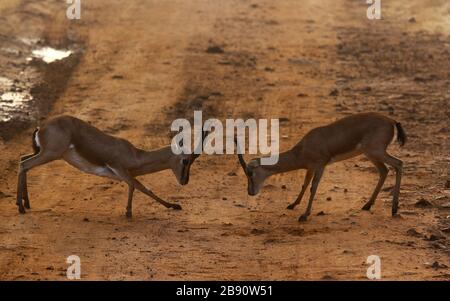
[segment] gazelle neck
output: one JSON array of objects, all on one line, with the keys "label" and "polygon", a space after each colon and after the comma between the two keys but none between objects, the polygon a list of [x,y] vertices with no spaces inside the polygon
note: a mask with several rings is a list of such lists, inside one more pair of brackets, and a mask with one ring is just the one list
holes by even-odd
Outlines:
[{"label": "gazelle neck", "polygon": [[272,175],[299,169],[304,168],[303,163],[298,161],[300,160],[295,156],[295,155],[292,150],[288,150],[290,151],[283,152],[279,154],[279,158],[277,163],[273,165],[264,165],[262,166],[264,170],[268,171],[269,175]]},{"label": "gazelle neck", "polygon": [[168,146],[155,150],[151,151],[139,150],[137,155],[138,157],[139,165],[136,169],[135,174],[144,174],[156,172],[172,168],[172,160],[174,156],[170,146]]}]

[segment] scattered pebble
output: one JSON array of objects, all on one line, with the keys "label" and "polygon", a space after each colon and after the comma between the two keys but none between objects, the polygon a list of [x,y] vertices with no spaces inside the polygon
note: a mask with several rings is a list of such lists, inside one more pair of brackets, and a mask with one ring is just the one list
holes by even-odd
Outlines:
[{"label": "scattered pebble", "polygon": [[445,228],[441,229],[442,232],[448,234],[450,234],[450,227]]},{"label": "scattered pebble", "polygon": [[435,249],[444,250],[448,248],[445,245],[438,242],[434,242],[430,245]]},{"label": "scattered pebble", "polygon": [[433,207],[433,204],[427,200],[423,198],[420,199],[420,200],[415,203],[415,207],[422,208],[429,208]]},{"label": "scattered pebble", "polygon": [[437,269],[447,269],[448,267],[447,265],[440,263],[437,261],[435,261],[431,266],[432,268]]},{"label": "scattered pebble", "polygon": [[426,237],[425,240],[430,241],[445,240],[445,237],[442,235],[437,233],[435,234],[431,234],[431,235]]},{"label": "scattered pebble", "polygon": [[1,191],[0,192],[0,199],[5,198],[11,197],[12,196]]},{"label": "scattered pebble", "polygon": [[333,89],[329,94],[329,96],[338,96],[339,95],[339,91],[337,89]]},{"label": "scattered pebble", "polygon": [[407,234],[410,236],[417,237],[423,237],[423,235],[416,230],[417,229],[411,228],[407,230]]},{"label": "scattered pebble", "polygon": [[251,234],[258,235],[264,234],[265,232],[264,230],[256,229],[257,228],[251,230]]},{"label": "scattered pebble", "polygon": [[206,52],[212,54],[221,54],[225,52],[221,47],[217,46],[211,46],[207,48]]}]

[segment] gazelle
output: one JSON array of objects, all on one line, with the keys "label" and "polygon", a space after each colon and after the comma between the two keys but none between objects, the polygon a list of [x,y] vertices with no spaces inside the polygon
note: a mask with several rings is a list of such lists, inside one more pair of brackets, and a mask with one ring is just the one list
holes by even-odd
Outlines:
[{"label": "gazelle", "polygon": [[153,151],[146,151],[136,148],[126,140],[109,135],[81,120],[70,116],[60,116],[49,121],[43,128],[35,130],[32,139],[34,153],[20,158],[17,193],[17,205],[20,213],[25,213],[25,208],[30,209],[30,203],[27,188],[27,172],[34,167],[48,163],[55,160],[62,159],[83,172],[122,181],[128,184],[128,201],[126,209],[126,217],[132,217],[132,201],[135,188],[149,196],[167,208],[172,208],[176,210],[182,210],[180,205],[166,202],[160,198],[138,181],[135,177],[168,169],[172,170],[181,185],[186,185],[189,180],[190,167],[199,154],[184,154],[174,155],[170,145]]},{"label": "gazelle", "polygon": [[370,210],[385,181],[388,171],[387,164],[393,167],[396,172],[396,180],[393,194],[392,215],[395,216],[397,212],[403,162],[387,153],[386,149],[393,139],[394,135],[394,126],[397,130],[397,140],[402,147],[406,141],[406,135],[400,123],[377,113],[363,113],[352,115],[341,119],[326,126],[316,128],[307,133],[300,142],[291,149],[280,154],[277,164],[273,165],[260,165],[260,158],[253,159],[247,165],[242,155],[238,153],[239,161],[248,179],[248,195],[254,195],[258,194],[265,180],[272,175],[299,169],[307,169],[303,185],[299,194],[295,201],[286,208],[294,209],[300,202],[312,178],[309,201],[306,211],[299,217],[299,221],[306,221],[311,212],[312,204],[320,181],[326,165],[354,157],[363,154],[374,164],[379,173],[379,180],[368,202],[363,206],[362,210]]}]

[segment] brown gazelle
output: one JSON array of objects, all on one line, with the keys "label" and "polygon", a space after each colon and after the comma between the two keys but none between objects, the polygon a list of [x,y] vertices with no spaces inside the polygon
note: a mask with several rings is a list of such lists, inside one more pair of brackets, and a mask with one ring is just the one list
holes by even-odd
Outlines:
[{"label": "brown gazelle", "polygon": [[326,165],[335,162],[345,160],[363,154],[375,165],[379,173],[379,179],[371,197],[362,209],[369,210],[374,203],[385,181],[388,171],[386,164],[392,166],[396,172],[396,180],[393,193],[392,216],[396,215],[397,211],[402,171],[402,161],[390,155],[386,151],[394,136],[394,128],[397,128],[397,140],[402,147],[406,141],[406,135],[400,123],[377,113],[362,113],[349,116],[341,119],[326,126],[316,128],[307,133],[300,142],[291,149],[280,154],[276,165],[261,165],[259,157],[246,164],[241,154],[239,154],[239,161],[248,179],[248,195],[255,195],[259,192],[265,179],[274,174],[300,169],[307,169],[303,185],[297,199],[286,209],[294,209],[300,202],[312,178],[309,201],[306,211],[299,217],[299,221],[306,221],[311,212],[312,205],[315,194]]},{"label": "brown gazelle", "polygon": [[168,169],[172,170],[181,185],[186,185],[189,180],[190,166],[199,155],[193,154],[184,154],[174,155],[170,145],[153,151],[146,151],[136,148],[126,140],[109,135],[81,120],[70,116],[60,116],[49,121],[44,127],[36,129],[32,138],[34,153],[20,158],[17,193],[17,204],[20,213],[25,213],[25,208],[29,209],[30,205],[27,188],[27,171],[37,166],[45,164],[55,160],[62,159],[83,172],[122,181],[128,184],[128,201],[126,209],[126,217],[132,217],[132,201],[135,188],[149,196],[166,207],[181,210],[181,205],[166,202],[160,198],[138,181],[135,177]]}]

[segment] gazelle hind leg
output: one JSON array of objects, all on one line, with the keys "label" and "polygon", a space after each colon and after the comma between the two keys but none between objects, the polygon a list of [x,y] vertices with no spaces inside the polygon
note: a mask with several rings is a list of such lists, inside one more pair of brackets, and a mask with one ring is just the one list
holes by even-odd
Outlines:
[{"label": "gazelle hind leg", "polygon": [[[385,148],[382,150],[378,149],[377,151],[373,151],[374,147],[370,152],[370,148],[368,148],[367,156],[373,161],[374,160],[387,165],[391,166],[395,169],[396,173],[396,180],[393,192],[392,215],[395,216],[398,210],[399,196],[401,182],[403,162],[400,160],[390,155],[386,152]],[[382,184],[380,184],[381,180],[381,173],[379,183],[381,189]],[[378,186],[377,184],[376,190],[377,190]],[[374,191],[374,195],[375,193],[376,191]]]},{"label": "gazelle hind leg", "polygon": [[[120,167],[114,166],[108,166],[118,177],[129,185],[129,187],[132,187],[136,189],[149,196],[167,208],[172,208],[176,210],[180,210],[182,209],[180,205],[166,202],[153,193],[152,191],[148,189],[141,183],[136,179],[131,176],[126,170]],[[132,209],[132,200],[130,200],[130,194],[127,206],[127,217],[128,215],[128,208]],[[130,213],[131,216],[131,210]]]},{"label": "gazelle hind leg", "polygon": [[25,210],[23,203],[24,193],[28,189],[25,189],[26,183],[26,172],[35,167],[52,161],[58,159],[58,156],[53,156],[48,153],[42,153],[42,152],[20,162],[19,167],[18,177],[17,192],[17,202],[19,213],[24,214]]},{"label": "gazelle hind leg", "polygon": [[374,164],[377,169],[379,173],[379,179],[377,184],[374,190],[372,195],[369,200],[362,208],[362,210],[370,210],[374,203],[384,183],[388,173],[388,170],[384,163],[378,159],[374,158],[369,155],[367,155],[370,161]]},{"label": "gazelle hind leg", "polygon": [[401,181],[403,168],[403,162],[400,160],[386,153],[384,155],[384,162],[394,168],[396,172],[396,180],[393,193],[392,214],[393,217],[397,214],[399,202],[399,197]]},{"label": "gazelle hind leg", "polygon": [[128,197],[128,201],[126,209],[126,216],[127,218],[131,218],[132,216],[132,201],[135,188],[133,185],[128,185],[129,187]]},{"label": "gazelle hind leg", "polygon": [[[24,207],[27,209],[31,209],[30,204],[28,191],[27,186],[27,177],[26,173],[24,173],[23,184],[23,195]],[[20,162],[22,162],[36,155],[36,153],[32,154],[23,156],[20,158]],[[17,205],[19,205],[18,202]]]}]

